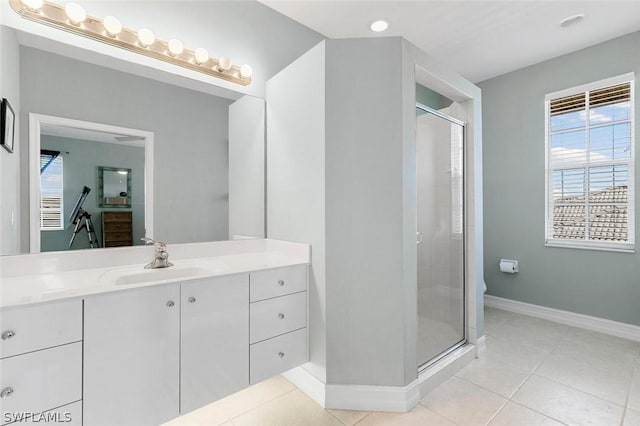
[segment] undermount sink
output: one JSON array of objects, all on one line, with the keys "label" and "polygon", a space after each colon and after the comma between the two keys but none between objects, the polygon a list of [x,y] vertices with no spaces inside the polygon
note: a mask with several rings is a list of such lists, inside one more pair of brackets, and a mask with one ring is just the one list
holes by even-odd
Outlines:
[{"label": "undermount sink", "polygon": [[167,267],[169,268],[147,269],[133,272],[123,273],[115,279],[115,285],[126,285],[168,280],[176,279],[176,280],[189,278],[201,275],[208,275],[213,272],[209,268],[195,267]]}]

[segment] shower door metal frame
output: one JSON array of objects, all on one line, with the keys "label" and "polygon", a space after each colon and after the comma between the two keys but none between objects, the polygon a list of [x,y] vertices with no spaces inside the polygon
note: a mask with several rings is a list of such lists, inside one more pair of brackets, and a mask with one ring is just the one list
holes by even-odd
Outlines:
[{"label": "shower door metal frame", "polygon": [[467,193],[466,188],[466,132],[467,128],[464,122],[418,102],[416,102],[416,108],[462,127],[462,217],[463,228],[462,237],[462,242],[463,246],[462,255],[462,277],[463,311],[463,336],[461,340],[424,363],[418,365],[418,373],[421,373],[440,360],[461,347],[467,344],[467,334],[468,328],[467,319],[467,296],[466,275],[467,269],[466,265],[467,257],[466,235],[467,231],[467,226],[466,197]]}]

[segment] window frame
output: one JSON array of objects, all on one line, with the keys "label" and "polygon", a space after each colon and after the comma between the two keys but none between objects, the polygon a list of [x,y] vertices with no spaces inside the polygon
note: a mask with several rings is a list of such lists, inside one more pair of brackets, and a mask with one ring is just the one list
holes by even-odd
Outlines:
[{"label": "window frame", "polygon": [[[635,127],[636,123],[635,104],[635,73],[631,72],[566,89],[546,94],[544,100],[545,122],[545,208],[544,239],[546,247],[555,247],[607,251],[616,252],[635,253],[635,140]],[[630,195],[628,199],[627,228],[627,242],[609,242],[605,241],[557,239],[549,237],[549,227],[553,220],[550,208],[553,204],[551,197],[552,192],[550,186],[553,180],[551,175],[554,170],[551,166],[550,125],[550,100],[592,91],[624,83],[630,83],[630,116],[631,138],[631,154],[629,162],[627,187]],[[585,127],[586,131],[589,127],[589,118],[587,117]],[[590,163],[585,162],[585,167],[590,167]],[[588,216],[585,220],[588,224]]]},{"label": "window frame", "polygon": [[[40,219],[40,232],[60,231],[65,229],[64,208],[64,160],[61,152],[53,161],[59,160],[61,163],[61,173],[62,181],[60,195],[60,225],[56,227],[43,228],[42,223],[42,191],[40,191],[40,209],[39,213]],[[42,174],[39,183],[41,189],[42,186]]]}]

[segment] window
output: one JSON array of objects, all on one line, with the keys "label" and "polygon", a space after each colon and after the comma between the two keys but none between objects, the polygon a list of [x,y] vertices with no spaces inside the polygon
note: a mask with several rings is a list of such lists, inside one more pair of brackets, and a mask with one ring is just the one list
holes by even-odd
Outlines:
[{"label": "window", "polygon": [[546,100],[547,209],[546,216],[546,245],[628,251],[633,250],[634,238],[634,202],[633,179],[634,170],[633,117],[633,75],[630,74],[547,95]]},{"label": "window", "polygon": [[64,229],[63,210],[63,159],[59,151],[52,151],[42,150],[40,157],[40,167],[41,171],[40,178],[40,229],[44,231]]}]

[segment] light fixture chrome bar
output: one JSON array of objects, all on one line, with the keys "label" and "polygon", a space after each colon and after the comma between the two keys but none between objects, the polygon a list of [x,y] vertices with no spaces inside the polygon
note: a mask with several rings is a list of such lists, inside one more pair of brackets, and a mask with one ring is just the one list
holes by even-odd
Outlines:
[{"label": "light fixture chrome bar", "polygon": [[239,66],[230,64],[230,60],[224,57],[218,58],[209,58],[205,61],[199,62],[195,60],[196,50],[184,47],[179,55],[170,53],[168,41],[152,37],[152,44],[142,45],[138,32],[123,26],[118,35],[112,35],[106,30],[105,25],[101,19],[89,16],[79,23],[72,22],[67,15],[63,6],[47,1],[37,2],[39,7],[35,10],[26,5],[33,2],[18,0],[9,0],[12,9],[26,19],[38,22],[95,40],[185,68],[208,75],[245,86],[249,85],[252,80],[252,69],[247,65]]}]

